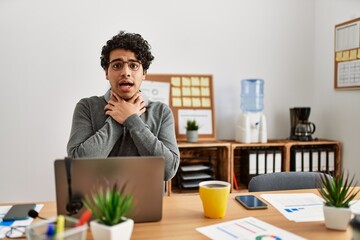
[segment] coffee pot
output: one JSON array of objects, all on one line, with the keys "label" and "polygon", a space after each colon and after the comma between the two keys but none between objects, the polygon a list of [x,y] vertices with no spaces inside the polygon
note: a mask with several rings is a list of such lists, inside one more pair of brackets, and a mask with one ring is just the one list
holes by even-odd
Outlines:
[{"label": "coffee pot", "polygon": [[313,140],[312,137],[316,129],[316,128],[315,124],[309,121],[309,117],[311,109],[310,107],[296,107],[290,109],[291,130],[290,139],[294,140],[305,141],[309,141]]},{"label": "coffee pot", "polygon": [[299,137],[299,140],[302,140],[302,138],[309,138],[309,135],[311,139],[311,135],[315,132],[316,128],[314,123],[310,122],[301,122],[297,124],[295,128],[295,135]]}]

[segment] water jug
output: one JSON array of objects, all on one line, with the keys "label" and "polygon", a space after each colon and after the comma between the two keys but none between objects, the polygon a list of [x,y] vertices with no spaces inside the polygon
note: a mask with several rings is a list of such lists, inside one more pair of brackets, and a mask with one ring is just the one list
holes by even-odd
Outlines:
[{"label": "water jug", "polygon": [[244,112],[259,112],[263,111],[264,105],[263,99],[264,97],[264,80],[260,79],[245,79],[241,81],[241,110]]}]

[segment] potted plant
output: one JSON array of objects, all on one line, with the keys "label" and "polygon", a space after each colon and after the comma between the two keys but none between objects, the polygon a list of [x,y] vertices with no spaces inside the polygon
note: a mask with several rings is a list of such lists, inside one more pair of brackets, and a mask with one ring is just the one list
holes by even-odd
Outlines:
[{"label": "potted plant", "polygon": [[193,120],[187,120],[186,130],[187,140],[189,142],[197,142],[198,140],[198,132],[199,126],[196,120],[195,119]]},{"label": "potted plant", "polygon": [[117,239],[115,240],[124,239],[130,239],[133,230],[134,222],[132,219],[126,217],[127,215],[133,207],[132,198],[129,194],[125,195],[124,192],[125,185],[121,190],[115,182],[112,186],[107,181],[106,187],[100,186],[89,196],[85,196],[84,203],[85,207],[91,211],[95,219],[90,222],[91,231],[95,240],[106,239]]},{"label": "potted plant", "polygon": [[352,187],[356,185],[354,182],[354,176],[350,177],[349,173],[345,173],[342,170],[341,174],[330,178],[324,174],[320,176],[322,185],[319,189],[320,194],[324,200],[324,218],[326,227],[330,229],[341,230],[346,230],[349,224],[351,217],[350,202],[355,198],[359,191]]}]

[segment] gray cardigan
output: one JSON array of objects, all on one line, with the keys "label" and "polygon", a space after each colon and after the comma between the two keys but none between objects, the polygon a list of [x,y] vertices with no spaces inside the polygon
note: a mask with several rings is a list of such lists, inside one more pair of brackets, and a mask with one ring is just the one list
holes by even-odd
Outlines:
[{"label": "gray cardigan", "polygon": [[136,114],[131,115],[122,125],[118,123],[109,116],[105,115],[104,108],[110,97],[110,90],[102,97],[95,96],[88,98],[81,99],[77,104],[74,111],[71,132],[67,147],[68,156],[72,158],[91,157],[132,156],[163,156],[165,160],[165,181],[169,180],[175,175],[179,165],[179,157],[180,155],[176,139],[174,125],[174,118],[171,110],[166,104],[159,102],[148,102],[145,113],[140,116]]}]

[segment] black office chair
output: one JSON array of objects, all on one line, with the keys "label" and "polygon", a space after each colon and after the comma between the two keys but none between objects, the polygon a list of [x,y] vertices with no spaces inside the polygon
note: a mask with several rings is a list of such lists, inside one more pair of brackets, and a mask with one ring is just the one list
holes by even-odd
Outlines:
[{"label": "black office chair", "polygon": [[[253,177],[250,181],[248,185],[248,192],[268,191],[285,190],[304,189],[308,189],[317,188],[321,185],[321,175],[324,173],[316,172],[278,172],[272,173],[264,174]],[[332,178],[328,173],[325,177]]]}]

